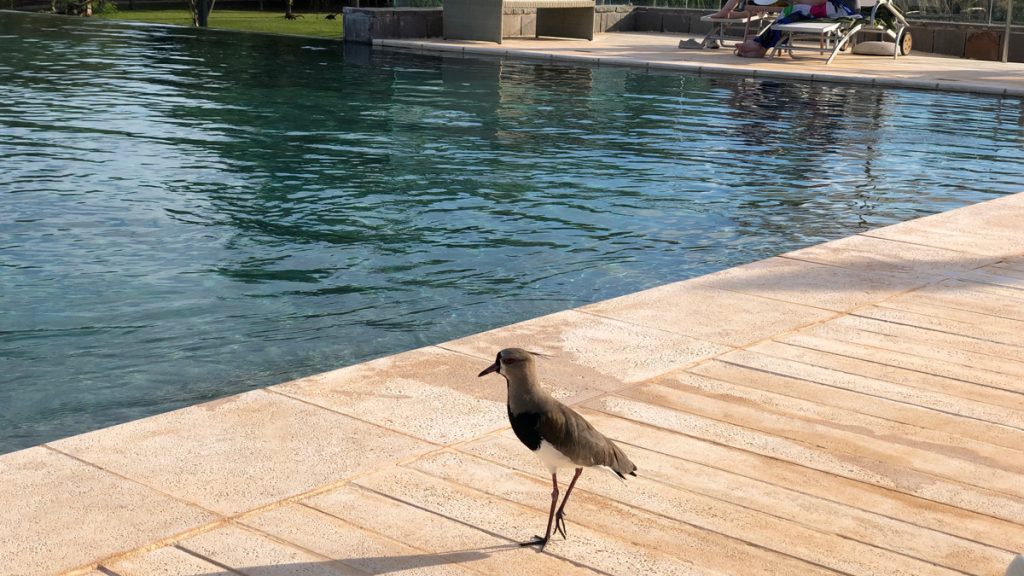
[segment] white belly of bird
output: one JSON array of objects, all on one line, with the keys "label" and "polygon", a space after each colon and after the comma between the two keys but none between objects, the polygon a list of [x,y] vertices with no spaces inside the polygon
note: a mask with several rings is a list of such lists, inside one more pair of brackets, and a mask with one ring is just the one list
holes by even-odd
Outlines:
[{"label": "white belly of bird", "polygon": [[551,444],[545,440],[542,440],[539,447],[534,453],[553,475],[558,468],[573,468],[580,467],[558,450]]}]

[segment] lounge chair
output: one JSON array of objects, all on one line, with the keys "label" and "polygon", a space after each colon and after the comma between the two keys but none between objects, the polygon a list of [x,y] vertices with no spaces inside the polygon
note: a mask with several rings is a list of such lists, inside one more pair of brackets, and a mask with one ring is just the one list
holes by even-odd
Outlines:
[{"label": "lounge chair", "polygon": [[[771,29],[782,33],[782,38],[767,54],[770,59],[782,50],[792,55],[796,51],[812,51],[829,54],[826,64],[830,64],[839,52],[855,41],[858,35],[868,34],[893,40],[892,54],[894,59],[911,52],[912,42],[908,22],[891,0],[861,0],[861,18],[821,19],[814,19],[782,24],[772,24]],[[796,41],[811,41],[817,46],[797,45]]]},{"label": "lounge chair", "polygon": [[[762,22],[768,22],[771,18],[768,12],[747,13],[747,2],[743,0],[737,4],[734,10],[738,16],[731,18],[715,18],[709,14],[701,17],[701,21],[711,24],[711,30],[699,41],[692,39],[679,41],[679,49],[716,49],[724,45],[725,40],[731,37],[729,32],[733,29],[743,25],[743,31],[741,39],[745,39],[750,33],[750,28],[752,24],[760,26]],[[740,12],[748,15],[740,16]]]},{"label": "lounge chair", "polygon": [[501,43],[504,36],[503,20],[507,9],[536,9],[536,36],[549,36],[594,39],[595,0],[445,0],[443,8],[443,34],[446,39],[480,40]]}]

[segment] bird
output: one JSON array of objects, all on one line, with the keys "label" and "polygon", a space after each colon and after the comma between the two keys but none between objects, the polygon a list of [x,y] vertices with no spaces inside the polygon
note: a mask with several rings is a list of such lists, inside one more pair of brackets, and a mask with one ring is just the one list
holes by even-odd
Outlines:
[{"label": "bird", "polygon": [[[598,431],[579,414],[557,400],[541,386],[533,353],[520,348],[507,348],[498,352],[494,363],[479,373],[478,378],[493,373],[503,376],[507,383],[507,412],[513,431],[519,440],[538,457],[542,464],[548,468],[552,478],[551,504],[545,534],[519,545],[524,546],[539,545],[542,552],[552,536],[552,527],[566,539],[564,509],[574,487],[584,468],[591,467],[605,468],[624,481],[627,475],[636,476],[637,467],[618,446]],[[558,468],[576,468],[560,506],[556,509],[559,493],[557,474]]]}]

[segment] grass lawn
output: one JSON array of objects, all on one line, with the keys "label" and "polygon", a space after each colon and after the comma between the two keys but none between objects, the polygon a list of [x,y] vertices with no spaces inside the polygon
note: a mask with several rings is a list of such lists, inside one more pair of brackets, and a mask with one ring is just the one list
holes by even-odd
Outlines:
[{"label": "grass lawn", "polygon": [[[340,39],[342,35],[342,21],[340,13],[334,21],[325,19],[326,13],[315,14],[307,13],[295,20],[288,20],[283,17],[283,12],[226,10],[215,9],[209,16],[209,28],[296,35],[325,37]],[[188,10],[129,10],[125,9],[112,14],[101,14],[96,17],[113,20],[127,20],[152,23],[192,26],[192,19]]]}]

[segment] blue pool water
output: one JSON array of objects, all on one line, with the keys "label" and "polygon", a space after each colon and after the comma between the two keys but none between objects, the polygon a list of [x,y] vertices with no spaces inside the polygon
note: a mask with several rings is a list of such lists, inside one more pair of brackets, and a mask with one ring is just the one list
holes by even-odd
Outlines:
[{"label": "blue pool water", "polygon": [[456,58],[360,49],[326,41],[114,24],[0,12],[0,452],[467,334],[770,256],[781,252],[1023,189],[1022,101],[981,96],[693,76],[632,70]]}]

